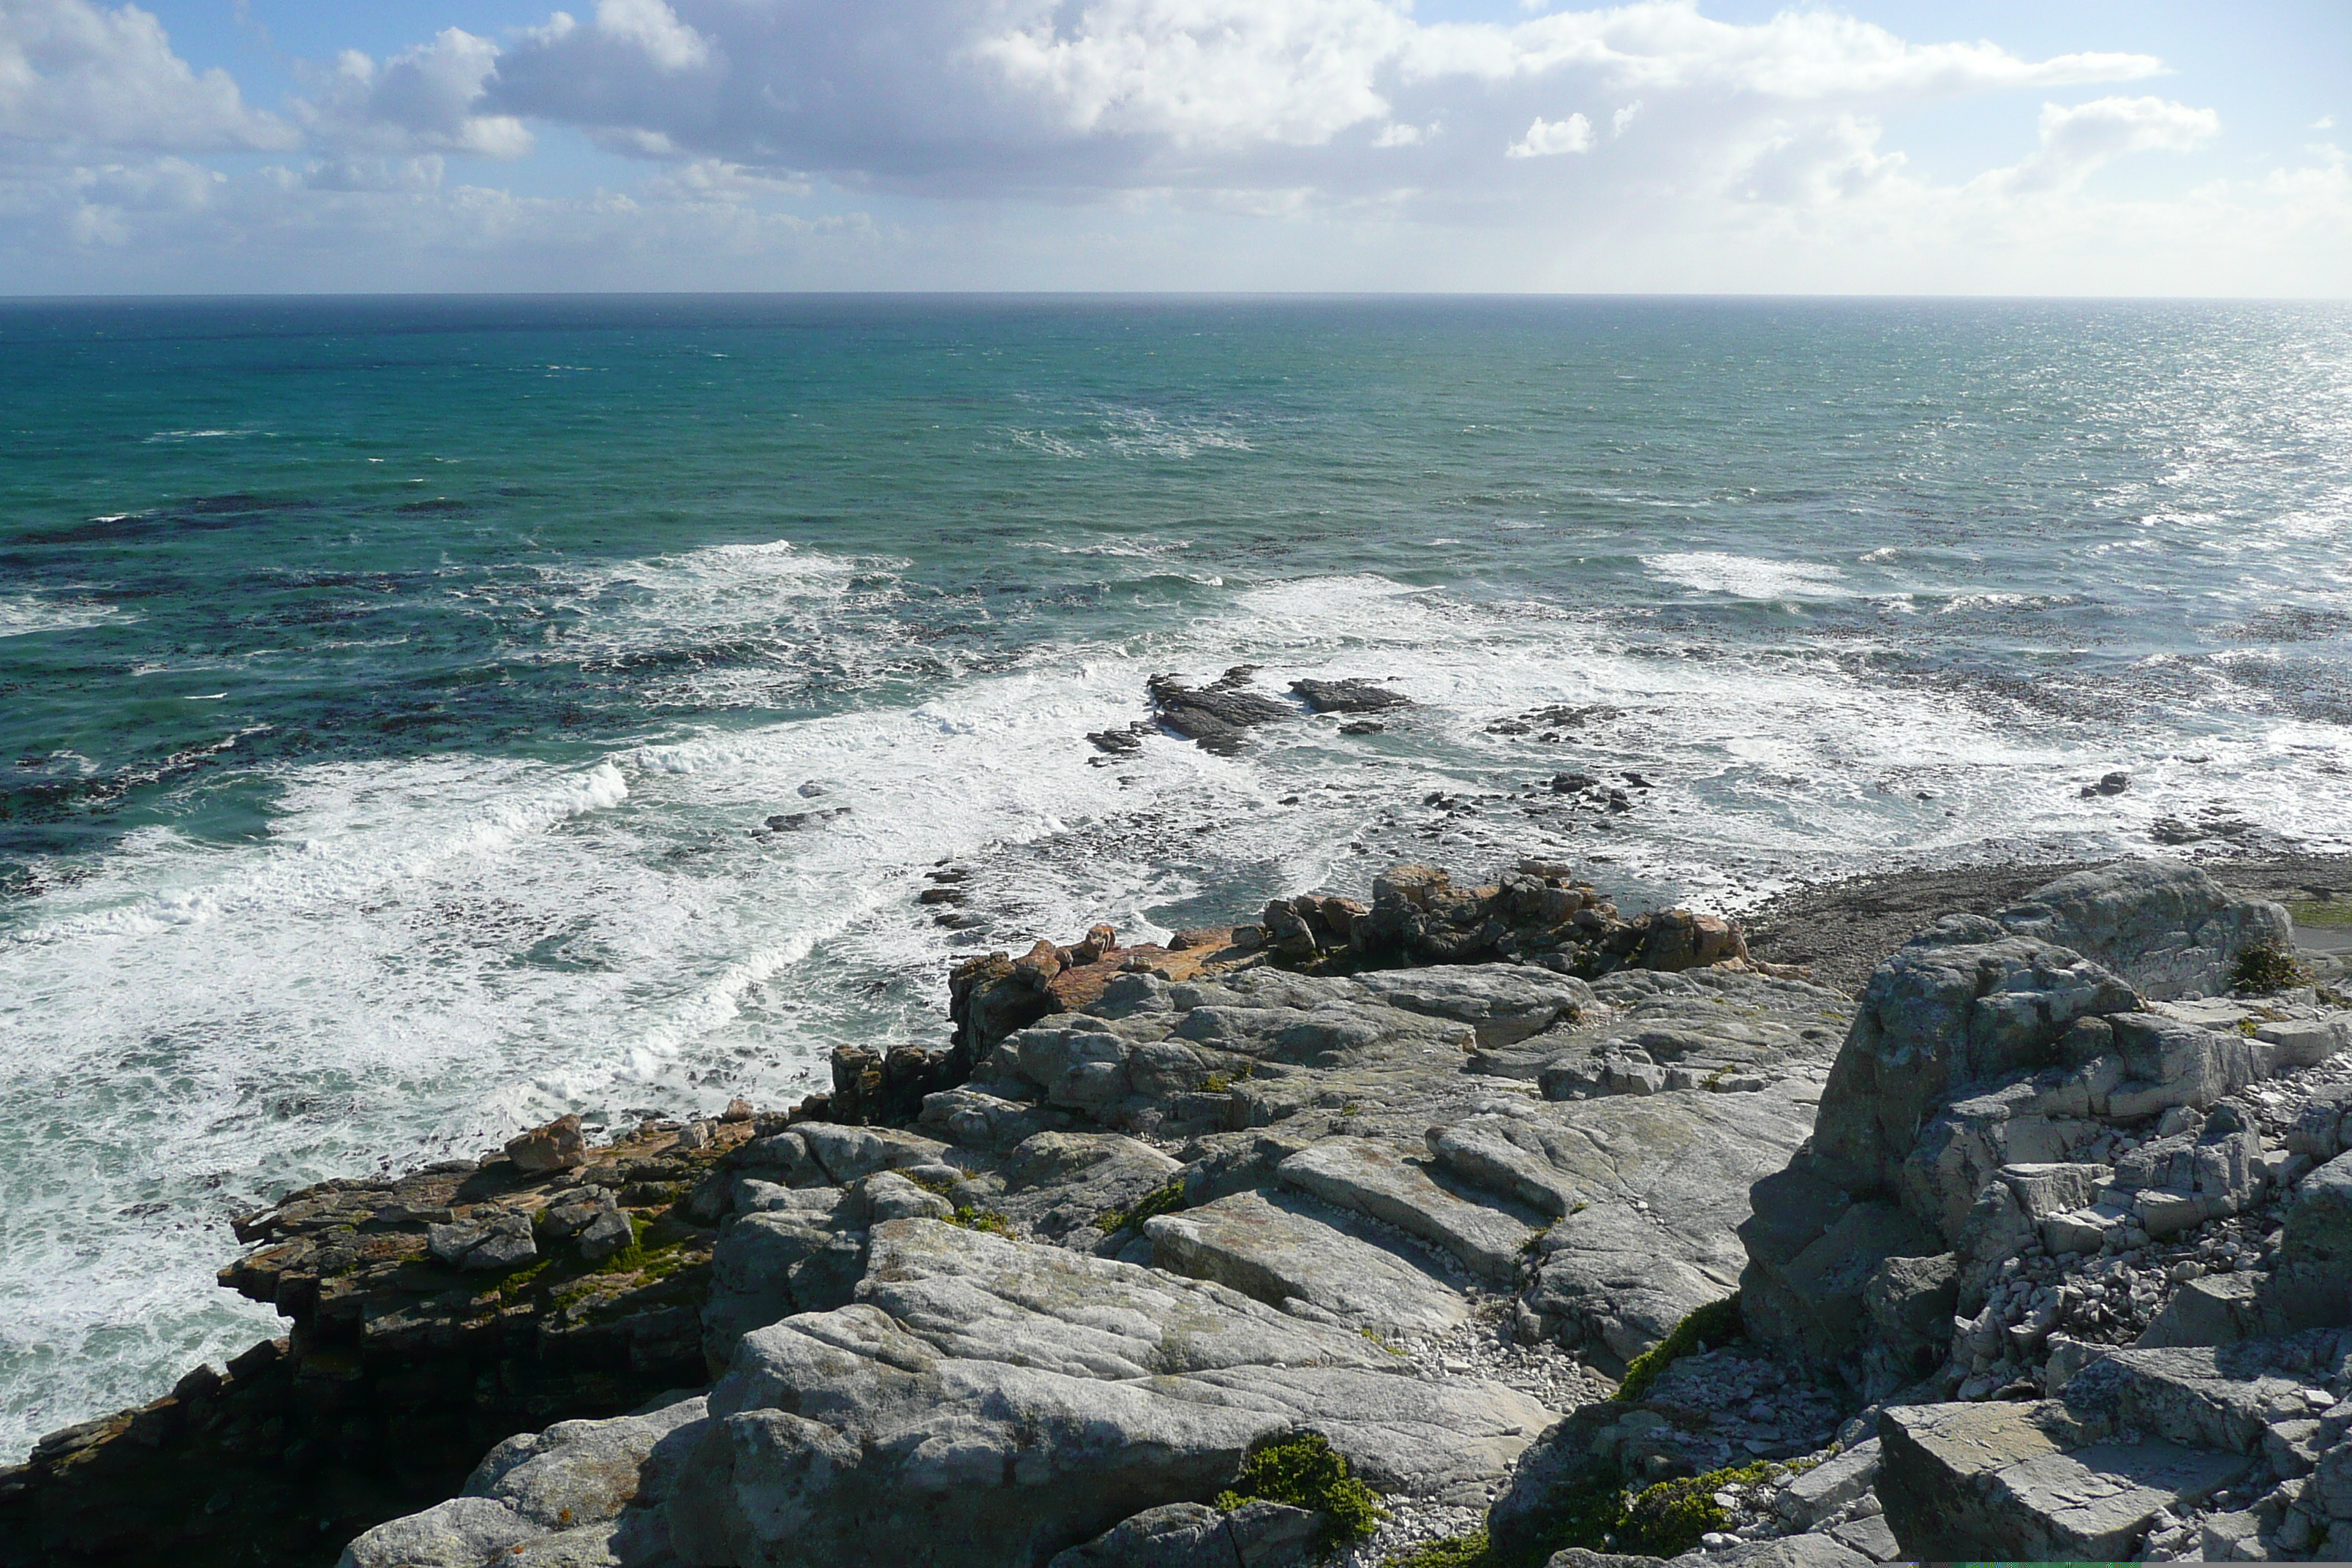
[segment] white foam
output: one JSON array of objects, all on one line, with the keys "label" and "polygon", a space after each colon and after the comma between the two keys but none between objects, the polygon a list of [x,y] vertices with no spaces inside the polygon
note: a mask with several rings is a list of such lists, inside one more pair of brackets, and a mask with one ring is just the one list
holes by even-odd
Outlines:
[{"label": "white foam", "polygon": [[122,618],[116,607],[106,604],[39,597],[32,595],[0,595],[0,638],[90,627]]},{"label": "white foam", "polygon": [[1842,584],[1842,574],[1833,566],[1768,560],[1717,552],[1646,554],[1639,558],[1643,567],[1655,576],[1702,591],[1729,594],[1741,598],[1763,600],[1848,596],[1853,591]]}]

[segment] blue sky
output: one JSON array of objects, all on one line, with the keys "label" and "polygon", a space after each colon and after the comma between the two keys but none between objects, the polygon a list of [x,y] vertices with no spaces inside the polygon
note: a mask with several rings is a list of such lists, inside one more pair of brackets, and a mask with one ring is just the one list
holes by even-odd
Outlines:
[{"label": "blue sky", "polygon": [[572,0],[566,6],[396,0],[362,6],[272,0],[0,0],[0,291],[876,287],[1601,289],[2330,295],[2352,290],[2352,6],[2336,0],[2273,5],[1870,3],[1792,6],[1734,0],[1655,0],[1608,9],[1487,0]]}]

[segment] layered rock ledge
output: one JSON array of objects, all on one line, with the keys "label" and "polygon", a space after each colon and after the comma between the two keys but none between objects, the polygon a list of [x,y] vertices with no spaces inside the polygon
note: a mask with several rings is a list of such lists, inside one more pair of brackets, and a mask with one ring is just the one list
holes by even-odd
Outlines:
[{"label": "layered rock ledge", "polygon": [[2134,867],[2053,882],[1997,916],[1955,916],[1905,945],[1853,996],[1755,960],[1731,923],[1676,910],[1627,920],[1560,868],[1529,865],[1478,889],[1421,867],[1387,872],[1368,904],[1318,894],[1269,905],[1256,922],[1125,947],[1111,930],[961,968],[947,1048],[837,1052],[831,1090],[787,1111],[646,1127],[604,1149],[554,1122],[486,1163],[312,1189],[239,1225],[254,1248],[223,1279],[289,1316],[289,1336],[149,1407],[58,1435],[0,1481],[0,1562],[255,1561],[393,1566],[1292,1564],[1315,1560],[1340,1517],[1312,1499],[1234,1496],[1265,1455],[1318,1439],[1388,1515],[1347,1560],[1366,1566],[1448,1534],[1495,1566],[1643,1546],[1731,1563],[1845,1564],[1909,1556],[2324,1555],[2352,1541],[2352,1025],[2332,992],[2223,996],[2247,953],[2293,938],[2284,913],[2180,868]]}]

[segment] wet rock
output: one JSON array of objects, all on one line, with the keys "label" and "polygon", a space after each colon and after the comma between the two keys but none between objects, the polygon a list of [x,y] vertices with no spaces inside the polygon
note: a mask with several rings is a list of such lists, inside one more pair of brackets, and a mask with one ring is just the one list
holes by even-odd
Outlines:
[{"label": "wet rock", "polygon": [[1236,754],[1250,728],[1295,717],[1295,710],[1284,703],[1250,689],[1255,666],[1236,666],[1208,686],[1193,688],[1169,675],[1151,676],[1146,686],[1161,726],[1219,755]]},{"label": "wet rock", "polygon": [[1291,681],[1289,689],[1300,697],[1314,712],[1361,713],[1381,711],[1411,706],[1409,698],[1363,679],[1320,680],[1308,679]]}]

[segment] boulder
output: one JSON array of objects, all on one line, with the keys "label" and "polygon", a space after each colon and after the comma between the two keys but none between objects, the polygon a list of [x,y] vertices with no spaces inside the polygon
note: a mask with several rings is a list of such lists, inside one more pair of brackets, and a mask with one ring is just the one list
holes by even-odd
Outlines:
[{"label": "boulder", "polygon": [[1314,711],[1352,713],[1382,711],[1412,705],[1407,697],[1363,679],[1325,680],[1304,679],[1289,682],[1289,689],[1299,696]]},{"label": "boulder", "polygon": [[578,1167],[587,1161],[580,1115],[567,1114],[508,1142],[503,1148],[518,1170],[529,1175]]},{"label": "boulder", "polygon": [[638,1495],[642,1468],[658,1442],[672,1432],[706,1415],[706,1400],[698,1395],[646,1413],[605,1420],[562,1422],[539,1433],[511,1436],[495,1447],[468,1478],[462,1497],[501,1500],[523,1519],[551,1532],[615,1519]]},{"label": "boulder", "polygon": [[2235,959],[2249,945],[2263,944],[2292,948],[2292,924],[2283,906],[2266,900],[2242,899],[2227,891],[2200,867],[2174,863],[2141,861],[2067,875],[2036,890],[1996,918],[2015,934],[2072,950],[2121,975],[2143,994],[2154,998],[2212,995],[2229,992]]},{"label": "boulder", "polygon": [[503,1500],[482,1497],[460,1497],[372,1528],[347,1544],[338,1562],[338,1568],[479,1568],[487,1562],[506,1560],[520,1549],[550,1534],[546,1528],[527,1520]]},{"label": "boulder", "polygon": [[538,1256],[530,1217],[518,1211],[499,1208],[467,1219],[429,1226],[427,1248],[434,1258],[451,1267],[472,1271],[509,1271]]},{"label": "boulder", "polygon": [[1052,1557],[1049,1568],[1298,1568],[1316,1560],[1325,1521],[1313,1511],[1254,1499],[1229,1513],[1196,1502],[1175,1503],[1150,1510],[1125,1521],[1096,1539]]}]

